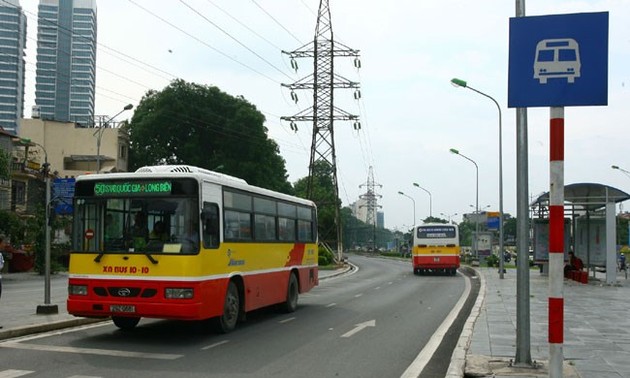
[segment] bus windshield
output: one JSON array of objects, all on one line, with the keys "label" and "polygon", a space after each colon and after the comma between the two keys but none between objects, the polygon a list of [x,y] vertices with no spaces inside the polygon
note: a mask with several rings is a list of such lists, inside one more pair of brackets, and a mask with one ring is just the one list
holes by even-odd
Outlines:
[{"label": "bus windshield", "polygon": [[73,232],[73,249],[77,252],[86,252],[103,254],[124,252],[193,254],[199,252],[199,223],[200,215],[198,198],[195,190],[184,190],[180,193],[172,193],[173,186],[164,186],[169,190],[140,193],[119,189],[131,183],[107,183],[101,186],[93,182],[79,182],[76,189],[75,212]]}]

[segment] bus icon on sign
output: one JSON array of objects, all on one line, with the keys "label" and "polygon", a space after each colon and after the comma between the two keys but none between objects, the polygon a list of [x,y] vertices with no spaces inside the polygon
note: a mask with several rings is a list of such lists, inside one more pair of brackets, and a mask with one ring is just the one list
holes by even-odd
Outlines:
[{"label": "bus icon on sign", "polygon": [[578,43],[574,39],[568,38],[562,39],[545,39],[538,42],[536,47],[534,67],[534,79],[538,79],[540,84],[546,84],[548,78],[566,78],[568,83],[574,83],[575,78],[580,77],[580,69],[581,67]]}]

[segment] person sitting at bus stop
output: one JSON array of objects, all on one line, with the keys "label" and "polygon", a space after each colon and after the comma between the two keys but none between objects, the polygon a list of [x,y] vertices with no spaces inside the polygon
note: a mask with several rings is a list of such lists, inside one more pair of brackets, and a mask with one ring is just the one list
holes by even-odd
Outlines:
[{"label": "person sitting at bus stop", "polygon": [[169,240],[169,236],[167,232],[166,231],[166,227],[164,222],[162,221],[156,221],[153,228],[149,235],[149,240],[152,241],[159,241],[163,242]]},{"label": "person sitting at bus stop", "polygon": [[564,271],[566,277],[568,275],[570,271],[581,271],[584,267],[584,265],[581,259],[575,255],[573,251],[569,251],[569,263],[565,266]]}]

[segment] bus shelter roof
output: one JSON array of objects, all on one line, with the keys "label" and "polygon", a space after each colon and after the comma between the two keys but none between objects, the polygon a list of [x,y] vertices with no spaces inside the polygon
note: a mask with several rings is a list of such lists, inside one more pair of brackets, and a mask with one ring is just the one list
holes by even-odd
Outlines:
[{"label": "bus shelter roof", "polygon": [[[608,203],[612,202],[617,203],[622,202],[630,198],[629,194],[621,190],[607,185],[595,183],[577,183],[564,186],[564,199],[565,203],[582,209],[591,211],[599,209],[603,207]],[[549,204],[549,191],[542,194],[530,204],[530,207],[542,206],[547,208]]]}]

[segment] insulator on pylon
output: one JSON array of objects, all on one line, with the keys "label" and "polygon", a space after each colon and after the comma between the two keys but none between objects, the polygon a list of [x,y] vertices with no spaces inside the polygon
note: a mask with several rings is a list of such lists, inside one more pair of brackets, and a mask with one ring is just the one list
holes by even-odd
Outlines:
[{"label": "insulator on pylon", "polygon": [[298,99],[298,98],[297,94],[293,91],[291,91],[291,98],[297,105]]},{"label": "insulator on pylon", "polygon": [[290,64],[293,69],[297,72],[298,68],[298,64],[296,60],[292,57],[290,61]]},{"label": "insulator on pylon", "polygon": [[295,132],[297,132],[298,129],[296,123],[293,121],[291,121],[290,124],[290,128]]},{"label": "insulator on pylon", "polygon": [[359,58],[357,56],[354,60],[354,66],[358,69],[362,68],[361,67],[361,62]]},{"label": "insulator on pylon", "polygon": [[355,100],[359,100],[361,98],[361,94],[360,90],[356,89],[358,90],[355,90],[354,94],[354,98]]},{"label": "insulator on pylon", "polygon": [[354,130],[360,130],[361,128],[361,123],[359,121],[355,121],[353,125]]}]

